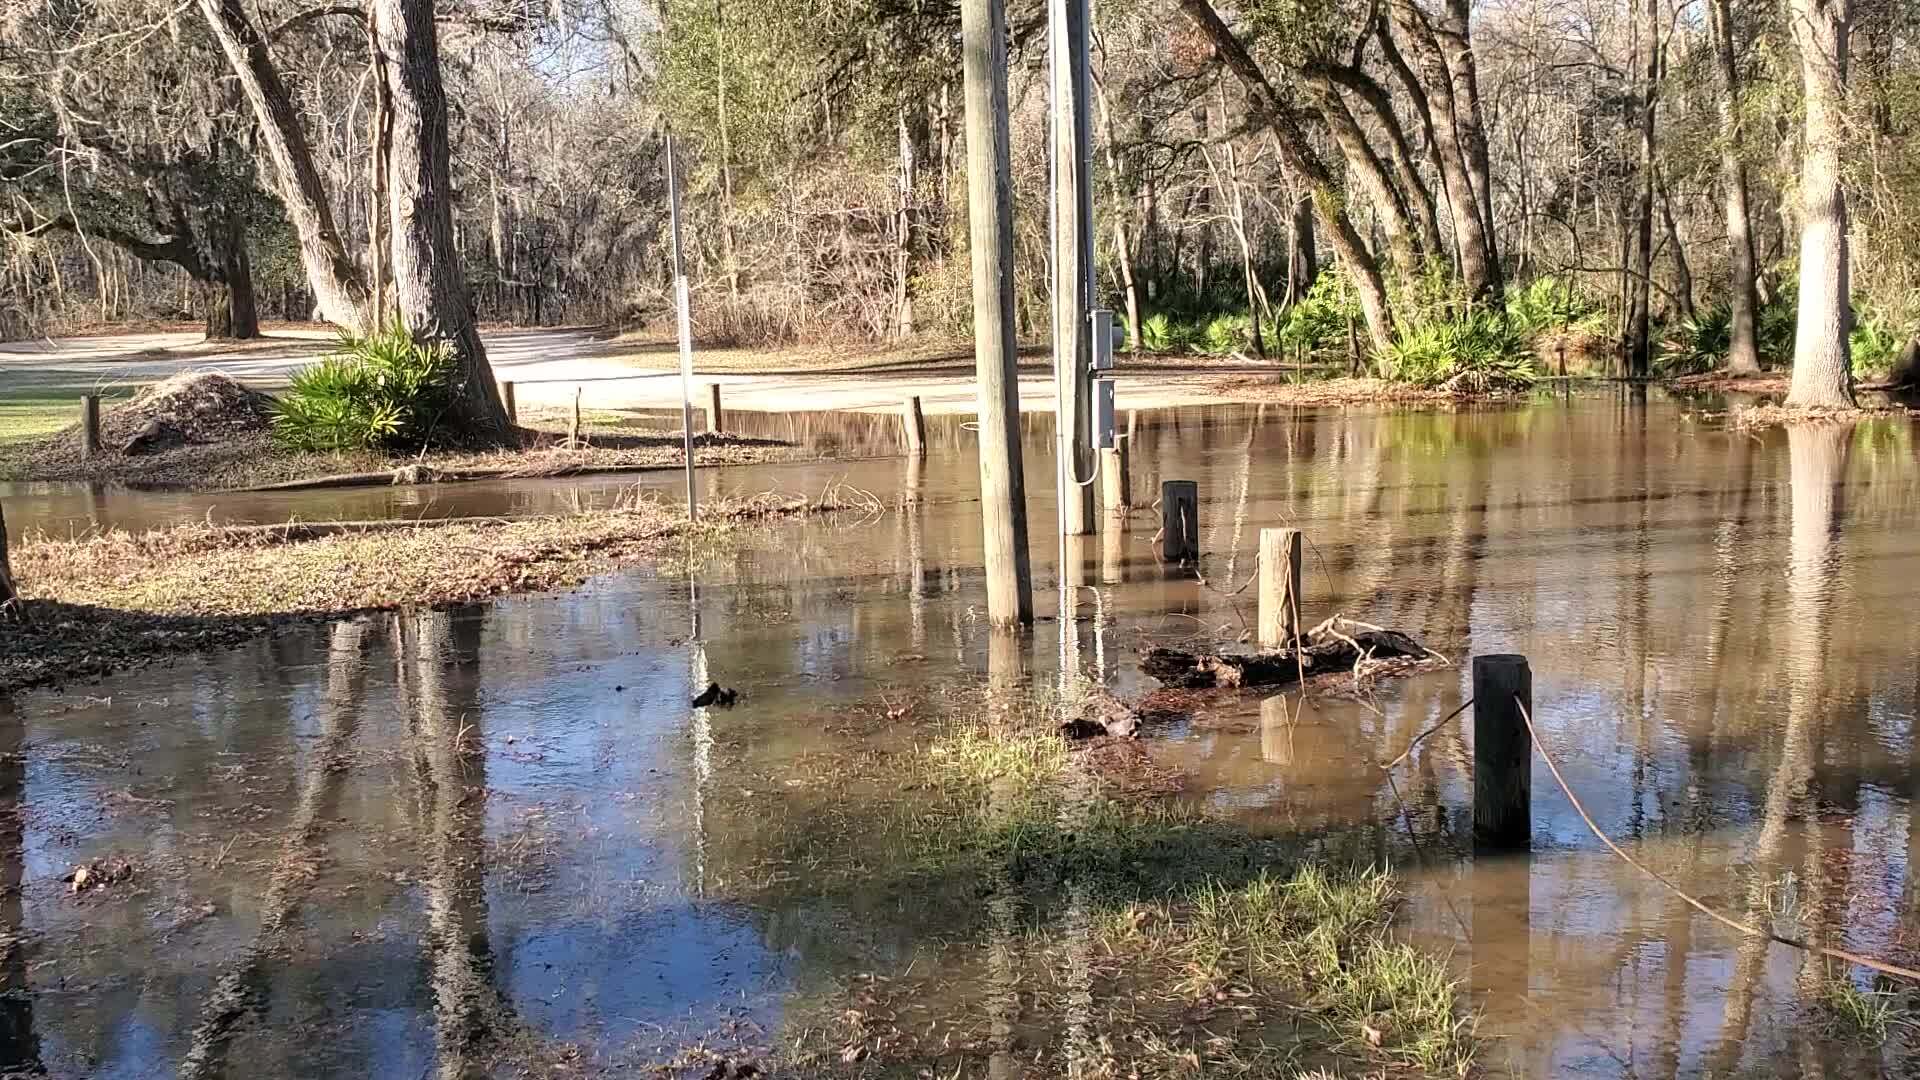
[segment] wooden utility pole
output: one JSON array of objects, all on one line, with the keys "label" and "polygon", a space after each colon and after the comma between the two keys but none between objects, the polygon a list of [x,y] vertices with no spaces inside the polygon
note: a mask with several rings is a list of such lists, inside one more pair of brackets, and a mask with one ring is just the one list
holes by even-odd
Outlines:
[{"label": "wooden utility pole", "polygon": [[1000,627],[1032,623],[1033,609],[1020,428],[1014,325],[1012,199],[1004,0],[961,0],[969,208],[984,553],[990,622]]},{"label": "wooden utility pole", "polygon": [[1091,485],[1095,461],[1091,449],[1091,330],[1093,251],[1089,33],[1089,0],[1049,0],[1051,107],[1053,321],[1060,523],[1064,536],[1093,533],[1095,503]]}]

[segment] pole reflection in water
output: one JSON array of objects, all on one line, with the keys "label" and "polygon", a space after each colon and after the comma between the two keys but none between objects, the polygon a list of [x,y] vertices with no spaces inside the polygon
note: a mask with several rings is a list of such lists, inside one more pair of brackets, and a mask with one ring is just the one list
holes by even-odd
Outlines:
[{"label": "pole reflection in water", "polygon": [[305,769],[279,855],[271,869],[260,911],[259,927],[249,948],[222,970],[206,998],[178,1073],[182,1077],[212,1077],[229,1075],[227,1052],[239,1028],[265,1010],[274,972],[267,959],[282,950],[315,876],[312,870],[325,855],[327,823],[333,819],[361,712],[369,625],[357,620],[335,623],[330,632],[326,690],[319,717],[318,741]]},{"label": "pole reflection in water", "polygon": [[[695,895],[703,898],[706,894],[709,840],[706,817],[706,795],[712,770],[713,738],[709,705],[693,707],[690,716],[693,747],[694,781]],[[689,664],[688,701],[698,700],[711,683],[706,646],[702,630],[699,589],[692,550],[688,550]]]},{"label": "pole reflection in water", "polygon": [[509,1014],[495,987],[485,884],[487,865],[485,826],[488,795],[484,711],[480,706],[480,634],[486,606],[458,612],[432,611],[405,617],[417,705],[414,715],[414,763],[423,815],[428,827],[425,878],[427,929],[425,941],[433,1001],[436,1071],[441,1080],[474,1080],[486,1074],[486,1054]]},{"label": "pole reflection in water", "polygon": [[44,1071],[40,1058],[40,1044],[34,1021],[34,1004],[27,972],[27,938],[24,913],[25,770],[23,721],[9,696],[0,694],[0,1075],[37,1074]]}]

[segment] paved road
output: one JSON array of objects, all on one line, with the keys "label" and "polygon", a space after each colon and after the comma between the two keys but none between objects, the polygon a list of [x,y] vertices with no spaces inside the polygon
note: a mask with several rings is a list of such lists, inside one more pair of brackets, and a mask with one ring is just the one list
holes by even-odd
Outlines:
[{"label": "paved road", "polygon": [[[127,334],[0,344],[0,392],[76,392],[154,382],[187,370],[214,370],[263,388],[285,384],[291,372],[324,350],[333,337],[325,331],[283,330],[274,332],[275,341],[228,353],[201,353],[202,337],[194,333]],[[571,405],[577,388],[586,408],[677,408],[682,396],[677,372],[637,367],[617,357],[635,346],[596,340],[590,330],[563,329],[506,329],[483,334],[496,378],[516,382],[516,398],[522,409]],[[892,408],[916,394],[931,413],[971,413],[976,403],[973,381],[964,371],[908,371],[894,373],[696,374],[698,383],[721,382],[724,407],[765,411]],[[1221,401],[1216,389],[1217,375],[1157,373],[1146,379],[1124,381],[1119,391],[1122,409]],[[1052,379],[1040,374],[1020,379],[1023,409],[1051,410]]]}]

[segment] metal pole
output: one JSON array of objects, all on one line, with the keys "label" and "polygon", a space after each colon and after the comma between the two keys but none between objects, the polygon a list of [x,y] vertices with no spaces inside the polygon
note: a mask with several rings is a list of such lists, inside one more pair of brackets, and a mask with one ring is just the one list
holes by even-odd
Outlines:
[{"label": "metal pole", "polygon": [[1063,534],[1080,535],[1093,532],[1093,492],[1078,481],[1089,478],[1095,465],[1090,449],[1089,416],[1091,409],[1091,300],[1093,293],[1093,216],[1091,191],[1090,16],[1088,0],[1049,0],[1050,126],[1051,197],[1049,201],[1053,257],[1053,354],[1055,371],[1058,517]]},{"label": "metal pole", "polygon": [[687,508],[690,522],[697,520],[691,402],[693,373],[689,287],[686,279],[681,230],[680,197],[673,135],[666,135],[666,167],[669,193],[670,227],[672,241],[678,338],[683,392],[683,425]]}]

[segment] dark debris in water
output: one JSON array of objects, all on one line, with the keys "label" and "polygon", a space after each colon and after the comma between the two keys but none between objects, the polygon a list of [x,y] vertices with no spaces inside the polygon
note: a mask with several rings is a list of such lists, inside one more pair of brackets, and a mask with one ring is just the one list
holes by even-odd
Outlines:
[{"label": "dark debris in water", "polygon": [[119,857],[113,857],[94,860],[77,865],[62,878],[62,882],[69,885],[69,891],[76,895],[102,891],[129,881],[135,876],[136,870],[132,861]]}]

